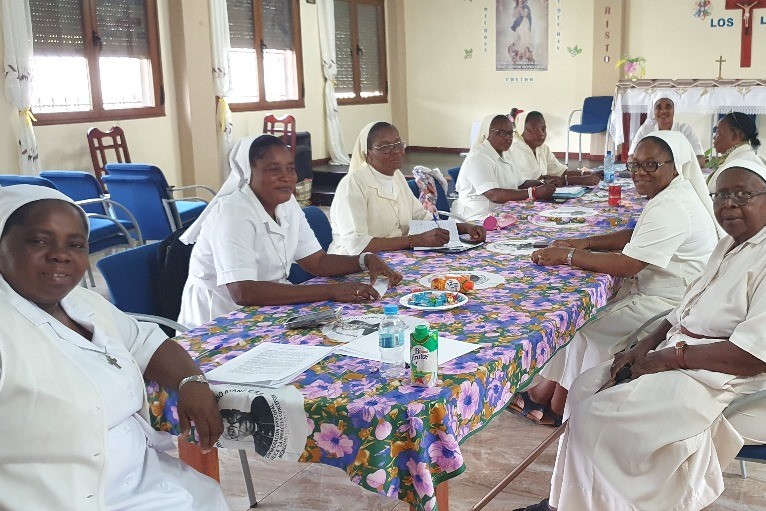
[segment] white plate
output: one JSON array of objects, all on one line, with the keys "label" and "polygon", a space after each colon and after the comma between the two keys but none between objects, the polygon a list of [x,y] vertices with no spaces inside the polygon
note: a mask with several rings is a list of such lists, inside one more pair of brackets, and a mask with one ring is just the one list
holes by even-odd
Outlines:
[{"label": "white plate", "polygon": [[[635,188],[632,178],[615,178],[614,182],[610,184],[617,184],[620,185],[622,189],[626,190]],[[610,183],[608,183],[601,181],[598,188],[604,189],[608,189]]]},{"label": "white plate", "polygon": [[597,215],[598,211],[592,208],[571,206],[566,206],[557,208],[545,210],[537,214],[542,217],[557,218],[565,218],[588,217]]},{"label": "white plate", "polygon": [[413,295],[422,293],[435,294],[433,295],[448,293],[445,291],[418,291],[420,292],[411,293],[405,296],[400,299],[400,304],[406,307],[417,310],[428,311],[440,311],[452,309],[464,305],[468,300],[467,296],[461,293],[454,293],[458,295],[458,301],[455,303],[446,305],[430,307],[431,306],[420,306],[409,303],[410,299]]},{"label": "white plate", "polygon": [[531,255],[537,249],[531,245],[537,242],[545,242],[545,238],[531,238],[527,239],[507,239],[500,241],[491,243],[486,246],[487,250],[497,254],[525,256]]},{"label": "white plate", "polygon": [[448,271],[430,274],[420,278],[418,282],[425,288],[428,289],[431,287],[431,282],[434,277],[446,275],[469,275],[474,284],[474,289],[477,290],[485,289],[497,286],[505,282],[505,278],[498,274],[482,271],[472,270],[470,271]]}]

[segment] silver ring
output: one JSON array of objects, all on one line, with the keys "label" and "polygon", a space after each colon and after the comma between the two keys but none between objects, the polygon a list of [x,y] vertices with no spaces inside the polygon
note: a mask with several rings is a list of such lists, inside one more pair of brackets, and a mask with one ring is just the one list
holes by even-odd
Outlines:
[{"label": "silver ring", "polygon": [[358,288],[356,291],[356,295],[359,296],[360,296],[360,291]]}]

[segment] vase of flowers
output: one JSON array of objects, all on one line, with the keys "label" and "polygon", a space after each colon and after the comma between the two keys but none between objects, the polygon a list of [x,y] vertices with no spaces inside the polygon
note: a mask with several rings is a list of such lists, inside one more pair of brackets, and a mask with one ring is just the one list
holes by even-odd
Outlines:
[{"label": "vase of flowers", "polygon": [[623,65],[624,78],[628,80],[634,80],[645,77],[646,72],[645,67],[646,59],[642,57],[631,57],[629,56],[621,58],[615,65],[615,69]]}]

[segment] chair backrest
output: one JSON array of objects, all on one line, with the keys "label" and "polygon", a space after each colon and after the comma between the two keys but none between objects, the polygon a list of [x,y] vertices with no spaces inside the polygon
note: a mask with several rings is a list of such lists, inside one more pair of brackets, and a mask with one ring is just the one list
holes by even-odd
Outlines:
[{"label": "chair backrest", "polygon": [[102,131],[94,126],[87,131],[87,138],[93,167],[95,175],[98,181],[102,183],[101,179],[105,171],[105,167],[110,160],[107,156],[107,153],[114,153],[112,161],[123,162],[131,162],[124,132],[119,126],[114,126],[107,132]]},{"label": "chair backrest", "polygon": [[49,187],[47,188],[57,189],[54,183],[43,177],[20,175],[0,175],[0,186],[10,186],[23,184]]},{"label": "chair backrest", "polygon": [[169,190],[170,186],[167,181],[162,170],[158,167],[153,165],[140,163],[114,163],[106,165],[107,174],[116,174],[132,176],[145,176],[150,178],[157,182],[158,186],[163,190],[164,198],[168,199],[172,198]]},{"label": "chair backrest", "polygon": [[581,124],[586,125],[594,125],[603,126],[602,131],[606,131],[609,118],[610,117],[613,98],[612,96],[596,96],[589,97],[584,100],[581,120]]},{"label": "chair backrest", "polygon": [[[103,190],[98,180],[92,174],[82,171],[43,171],[40,176],[49,180],[55,185],[57,189],[75,201],[98,198],[103,197]],[[84,210],[89,213],[106,214],[103,204],[92,204],[83,206]]]},{"label": "chair backrest", "polygon": [[[173,232],[174,227],[169,220],[163,202],[166,196],[166,191],[161,188],[154,179],[141,175],[108,174],[103,177],[104,183],[108,186],[111,199],[123,205],[134,215],[145,240],[163,240]],[[123,220],[127,220],[118,208],[116,211],[117,217]]]},{"label": "chair backrest", "polygon": [[182,227],[174,232],[167,238],[160,243],[158,258],[158,265],[156,277],[156,294],[158,301],[156,310],[154,314],[171,320],[176,321],[180,313],[183,290],[188,276],[190,259],[194,244],[188,245],[181,241],[180,237],[189,227]]},{"label": "chair backrest", "polygon": [[[332,229],[328,217],[320,208],[313,206],[303,208],[306,218],[323,250],[327,251],[332,241]],[[314,275],[306,271],[297,264],[293,264],[288,279],[292,284],[299,284],[308,280],[314,277]]]},{"label": "chair backrest", "polygon": [[122,251],[100,259],[96,264],[105,280],[115,306],[123,312],[157,315],[157,298],[155,287],[160,243],[153,243]]},{"label": "chair backrest", "polygon": [[[449,212],[450,210],[449,202],[446,195],[446,192],[438,181],[434,181],[435,186],[437,194],[437,198],[436,203],[437,210],[442,211]],[[420,194],[420,191],[416,181],[413,179],[408,179],[407,181],[410,188],[415,197],[419,198]]]},{"label": "chair backrest", "polygon": [[461,167],[455,167],[447,170],[447,172],[451,179],[453,183],[453,187],[455,183],[456,184],[459,174],[460,170]]},{"label": "chair backrest", "polygon": [[269,114],[264,117],[263,130],[263,134],[271,134],[280,138],[288,145],[294,156],[296,149],[296,125],[295,118],[291,115],[285,115],[278,118],[272,114]]}]

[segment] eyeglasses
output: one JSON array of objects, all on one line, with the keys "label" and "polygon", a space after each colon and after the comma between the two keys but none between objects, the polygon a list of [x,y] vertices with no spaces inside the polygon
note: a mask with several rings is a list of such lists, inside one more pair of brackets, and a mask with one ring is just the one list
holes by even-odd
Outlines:
[{"label": "eyeglasses", "polygon": [[387,144],[375,147],[372,147],[372,149],[376,150],[382,153],[382,154],[389,155],[395,151],[404,151],[407,145],[406,141],[400,141],[391,144]]},{"label": "eyeglasses", "polygon": [[733,192],[718,192],[710,193],[711,198],[716,205],[724,205],[730,199],[734,205],[741,206],[746,205],[753,197],[766,194],[766,191],[757,192],[743,191],[737,191]]},{"label": "eyeglasses", "polygon": [[513,136],[513,130],[509,131],[504,130],[500,129],[492,129],[489,131],[494,132],[496,132],[500,137],[507,138],[512,138]]},{"label": "eyeglasses", "polygon": [[648,173],[652,173],[657,171],[659,167],[669,163],[673,163],[673,160],[667,160],[669,161],[659,162],[651,161],[645,162],[641,162],[631,161],[626,163],[626,169],[632,173],[636,173],[640,169]]}]

